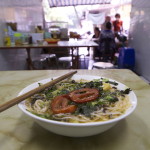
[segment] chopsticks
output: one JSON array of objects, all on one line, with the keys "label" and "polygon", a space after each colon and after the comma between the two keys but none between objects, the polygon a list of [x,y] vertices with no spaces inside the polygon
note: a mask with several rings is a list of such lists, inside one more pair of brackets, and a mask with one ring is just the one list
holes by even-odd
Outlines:
[{"label": "chopsticks", "polygon": [[1,112],[15,105],[29,97],[37,93],[42,91],[46,88],[50,86],[52,86],[61,81],[65,79],[70,77],[76,73],[77,73],[77,71],[73,71],[69,73],[68,73],[57,78],[51,81],[36,88],[30,91],[15,98],[1,105],[0,106],[0,112]]}]

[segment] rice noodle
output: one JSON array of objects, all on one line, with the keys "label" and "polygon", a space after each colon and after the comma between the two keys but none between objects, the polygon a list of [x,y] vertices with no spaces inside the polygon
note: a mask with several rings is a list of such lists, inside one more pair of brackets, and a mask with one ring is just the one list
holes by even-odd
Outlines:
[{"label": "rice noodle", "polygon": [[[82,114],[77,114],[79,115],[68,113],[52,114],[51,110],[50,109],[50,104],[51,100],[48,101],[44,99],[37,99],[33,104],[31,103],[32,99],[32,98],[26,100],[25,103],[27,110],[38,115],[41,114],[45,115],[46,114],[50,114],[54,120],[69,122],[82,123],[91,122],[102,121],[106,121],[117,117],[125,113],[126,111],[131,105],[128,95],[124,96],[118,96],[118,101],[115,102],[110,104],[107,106],[103,107],[98,110],[94,111],[90,114],[90,117]],[[57,88],[62,89],[62,87],[65,89],[69,90],[71,89],[72,91],[72,84],[67,83],[63,83],[58,85],[57,84]],[[59,93],[59,90],[57,90],[52,92],[53,96],[54,97],[56,96],[54,95]],[[112,92],[116,91],[110,86],[112,88],[108,89]],[[41,95],[45,98],[47,97],[42,93]],[[83,83],[83,80],[82,81]]]}]

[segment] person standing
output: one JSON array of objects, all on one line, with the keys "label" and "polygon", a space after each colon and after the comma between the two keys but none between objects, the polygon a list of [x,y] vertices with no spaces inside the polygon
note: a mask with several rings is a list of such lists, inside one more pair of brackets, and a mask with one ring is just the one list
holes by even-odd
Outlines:
[{"label": "person standing", "polygon": [[123,21],[120,20],[120,16],[121,18],[120,14],[117,13],[115,16],[116,20],[114,21],[113,22],[114,31],[115,35],[116,36],[123,31]]},{"label": "person standing", "polygon": [[109,22],[111,23],[111,17],[110,16],[106,16],[105,19],[104,23],[101,25],[101,31],[105,30],[106,28],[106,23]]}]

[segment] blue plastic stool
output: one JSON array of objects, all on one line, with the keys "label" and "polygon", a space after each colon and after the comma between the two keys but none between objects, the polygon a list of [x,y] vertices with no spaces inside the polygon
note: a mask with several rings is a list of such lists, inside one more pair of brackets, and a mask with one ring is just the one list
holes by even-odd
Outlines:
[{"label": "blue plastic stool", "polygon": [[135,50],[132,48],[123,47],[119,49],[119,52],[118,65],[119,68],[123,68],[132,69],[133,71],[135,64]]}]

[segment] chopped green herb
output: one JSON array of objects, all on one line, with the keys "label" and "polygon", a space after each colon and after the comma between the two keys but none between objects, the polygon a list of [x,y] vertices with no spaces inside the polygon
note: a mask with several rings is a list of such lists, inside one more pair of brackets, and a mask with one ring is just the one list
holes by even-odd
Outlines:
[{"label": "chopped green herb", "polygon": [[105,81],[105,83],[107,83],[117,86],[119,84],[117,82],[113,81]]},{"label": "chopped green herb", "polygon": [[114,96],[107,96],[104,98],[110,102],[114,102],[118,101],[118,98]]},{"label": "chopped green herb", "polygon": [[123,94],[129,94],[131,92],[129,91],[133,91],[129,88],[125,89],[123,92],[123,90],[119,91]]}]

